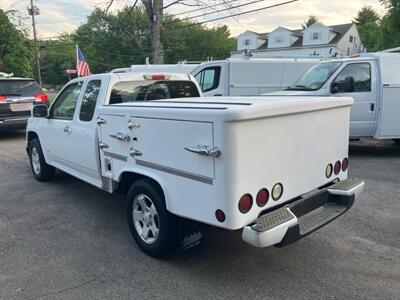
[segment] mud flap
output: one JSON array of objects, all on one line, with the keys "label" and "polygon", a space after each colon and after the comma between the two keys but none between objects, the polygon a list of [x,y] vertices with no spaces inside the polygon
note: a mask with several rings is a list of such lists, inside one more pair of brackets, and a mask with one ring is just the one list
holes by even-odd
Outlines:
[{"label": "mud flap", "polygon": [[178,245],[179,253],[185,255],[189,256],[200,252],[204,245],[204,234],[202,224],[194,221],[182,218],[179,218],[177,223],[178,229]]}]

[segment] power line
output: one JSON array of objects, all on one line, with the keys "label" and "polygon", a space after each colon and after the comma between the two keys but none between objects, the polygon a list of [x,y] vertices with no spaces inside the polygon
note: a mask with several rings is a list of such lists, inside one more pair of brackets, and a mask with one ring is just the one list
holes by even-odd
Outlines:
[{"label": "power line", "polygon": [[[231,6],[230,8],[226,8],[202,14],[199,14],[194,16],[188,17],[181,19],[177,19],[166,23],[166,24],[178,22],[181,20],[188,20],[193,19],[199,17],[204,17],[208,15],[215,14],[221,12],[227,11],[233,9],[239,8],[245,6],[251,5],[256,3],[268,1],[266,0],[254,0],[256,1],[251,1],[246,3],[237,5],[235,6]],[[175,14],[174,16],[176,16]]]},{"label": "power line", "polygon": [[174,14],[173,16],[177,16],[180,15],[194,12],[201,11],[205,9],[208,9],[224,5],[234,2],[236,2],[239,0],[231,0],[229,1],[224,1],[224,3],[219,3],[211,5],[206,6],[208,7],[203,7],[186,11]]},{"label": "power line", "polygon": [[203,24],[216,21],[233,17],[247,14],[264,10],[276,7],[281,6],[295,2],[300,1],[298,0],[293,0],[289,1],[283,2],[268,6],[255,9],[247,11],[220,17],[209,20],[202,21],[200,22],[196,22],[182,26],[178,27],[180,28],[189,27]]}]

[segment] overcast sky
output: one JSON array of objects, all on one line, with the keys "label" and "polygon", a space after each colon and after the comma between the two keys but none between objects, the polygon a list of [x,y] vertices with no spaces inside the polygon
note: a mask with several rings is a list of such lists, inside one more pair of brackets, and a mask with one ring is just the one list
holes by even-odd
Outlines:
[{"label": "overcast sky", "polygon": [[[229,27],[233,36],[236,36],[242,32],[249,30],[260,32],[268,32],[279,26],[286,27],[292,29],[300,28],[302,22],[311,14],[316,15],[323,24],[330,25],[342,24],[351,22],[358,11],[365,5],[370,5],[381,14],[385,11],[377,0],[299,0],[298,2],[249,14],[210,23],[206,26],[212,26],[218,24],[225,24]],[[64,32],[70,33],[81,23],[82,23],[95,7],[105,8],[106,0],[34,0],[35,3],[40,9],[41,14],[37,18],[38,37],[42,38],[55,37]],[[30,0],[0,0],[0,8],[4,10],[17,9],[21,15],[27,17],[27,8],[29,4]],[[258,3],[246,6],[230,11],[230,13],[246,12],[246,11],[271,5],[285,1],[286,0],[265,0]],[[171,14],[192,10],[195,8],[181,5],[174,5],[166,11]],[[135,0],[114,0],[115,4],[112,7],[112,11],[120,9],[127,5],[132,4]],[[206,17],[195,19],[199,21],[208,20],[227,15],[229,12],[210,15]],[[234,1],[230,0],[224,0],[234,6],[236,5],[255,1],[253,0],[246,1],[242,0]],[[217,3],[221,3],[223,0],[203,0],[211,5]],[[185,17],[199,14],[199,11],[194,13],[183,14],[179,17]],[[172,2],[175,0],[164,0],[164,5]],[[195,0],[187,0],[188,3],[195,3]],[[29,25],[29,18],[25,22]],[[224,6],[222,6],[215,9],[220,9]],[[211,12],[212,8],[206,11]]]}]

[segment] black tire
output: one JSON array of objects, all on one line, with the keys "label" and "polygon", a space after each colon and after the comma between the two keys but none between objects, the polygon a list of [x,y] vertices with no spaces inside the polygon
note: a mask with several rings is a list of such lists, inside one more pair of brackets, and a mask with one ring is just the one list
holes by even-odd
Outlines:
[{"label": "black tire", "polygon": [[400,146],[400,139],[393,139],[393,140],[396,144]]},{"label": "black tire", "polygon": [[[136,182],[130,187],[127,196],[127,216],[128,222],[132,235],[140,249],[147,254],[153,257],[163,257],[169,255],[177,246],[177,237],[176,222],[177,218],[166,210],[165,200],[162,190],[150,180],[143,179]],[[142,221],[138,221],[138,218],[134,219],[134,208],[137,213],[143,211],[142,215]],[[156,210],[156,216],[151,216],[149,206],[152,202]],[[146,205],[149,210],[147,217],[147,219],[145,210],[140,203],[142,201],[146,202]],[[147,226],[147,235],[143,233],[146,226]],[[156,234],[154,234],[151,228],[156,228]],[[145,239],[143,236],[147,236],[147,243]],[[140,232],[141,227],[143,230]]]},{"label": "black tire", "polygon": [[[38,181],[47,181],[53,178],[54,176],[55,168],[47,164],[44,158],[40,143],[38,139],[34,139],[29,142],[29,154],[31,169],[34,176]],[[39,168],[35,166],[35,162],[38,164]]]}]

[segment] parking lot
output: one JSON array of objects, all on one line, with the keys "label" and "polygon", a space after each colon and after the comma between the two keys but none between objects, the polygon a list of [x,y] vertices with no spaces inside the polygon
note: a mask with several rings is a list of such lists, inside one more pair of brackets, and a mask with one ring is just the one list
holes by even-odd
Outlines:
[{"label": "parking lot", "polygon": [[108,194],[65,174],[59,174],[55,180],[47,183],[39,183],[32,177],[24,146],[24,132],[0,133],[0,299],[68,299],[153,298],[255,298],[287,299],[334,298],[343,299],[360,298],[399,299],[400,292],[400,147],[390,142],[363,141],[350,143],[350,175],[366,180],[366,189],[349,212],[333,223],[294,244],[284,248],[257,249],[242,242],[240,232],[230,232],[214,229],[206,229],[206,247],[198,253],[190,256],[177,255],[169,259],[156,260],[145,255],[139,250],[131,237],[125,217],[123,196]]}]

